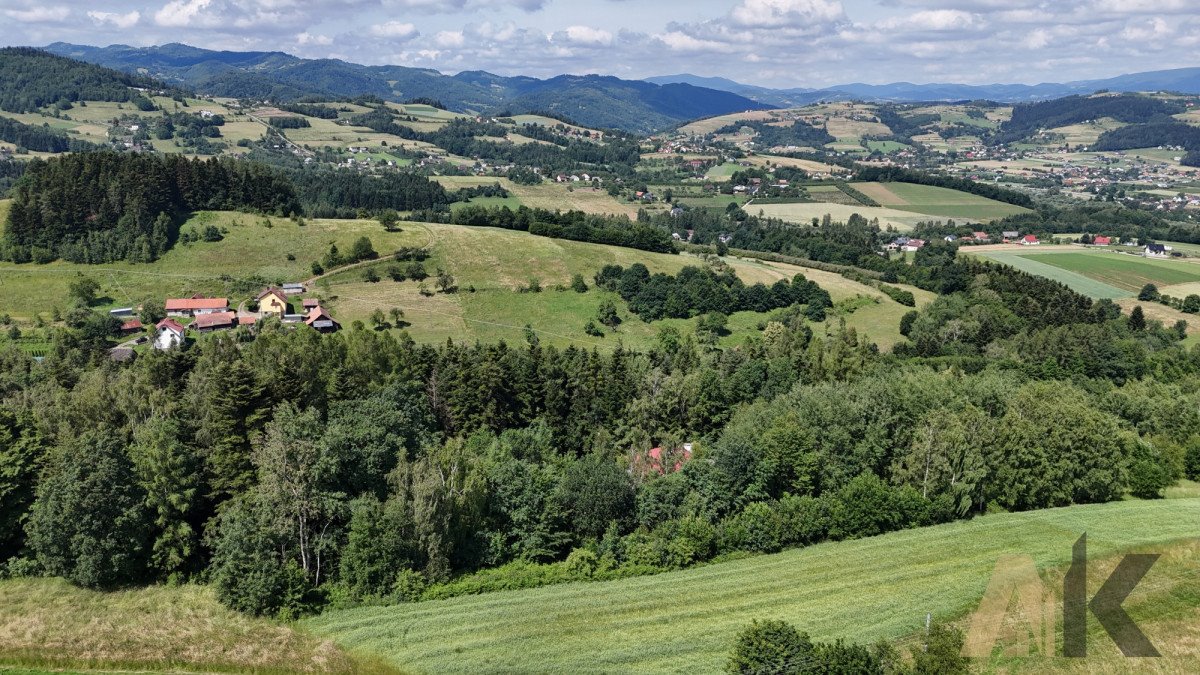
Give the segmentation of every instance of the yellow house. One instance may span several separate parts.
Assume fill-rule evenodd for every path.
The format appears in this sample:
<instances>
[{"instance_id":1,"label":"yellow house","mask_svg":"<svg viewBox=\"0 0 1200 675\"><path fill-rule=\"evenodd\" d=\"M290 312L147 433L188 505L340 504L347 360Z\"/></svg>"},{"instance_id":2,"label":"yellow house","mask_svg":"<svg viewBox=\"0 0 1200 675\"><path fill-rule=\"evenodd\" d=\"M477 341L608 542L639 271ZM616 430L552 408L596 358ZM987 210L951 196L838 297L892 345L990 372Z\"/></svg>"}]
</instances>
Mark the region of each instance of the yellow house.
<instances>
[{"instance_id":1,"label":"yellow house","mask_svg":"<svg viewBox=\"0 0 1200 675\"><path fill-rule=\"evenodd\" d=\"M285 294L281 290L274 288L268 288L257 297L260 313L264 315L274 315L282 319L288 311L289 307Z\"/></svg>"}]
</instances>

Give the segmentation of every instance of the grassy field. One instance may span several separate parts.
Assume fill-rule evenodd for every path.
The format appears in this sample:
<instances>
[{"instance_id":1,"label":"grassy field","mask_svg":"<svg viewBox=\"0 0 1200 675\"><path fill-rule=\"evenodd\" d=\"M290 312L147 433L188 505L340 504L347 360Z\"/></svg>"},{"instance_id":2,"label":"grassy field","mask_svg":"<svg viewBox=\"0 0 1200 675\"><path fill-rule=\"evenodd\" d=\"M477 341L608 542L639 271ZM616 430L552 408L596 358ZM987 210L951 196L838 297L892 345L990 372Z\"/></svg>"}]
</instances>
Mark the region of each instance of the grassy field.
<instances>
[{"instance_id":1,"label":"grassy field","mask_svg":"<svg viewBox=\"0 0 1200 675\"><path fill-rule=\"evenodd\" d=\"M11 666L60 671L64 669L95 670L198 672L317 673L395 672L374 658L355 659L326 638L318 638L301 629L243 615L220 606L210 589L202 586L156 587L104 593L80 589L56 578L0 581L0 672Z\"/></svg>"},{"instance_id":2,"label":"grassy field","mask_svg":"<svg viewBox=\"0 0 1200 675\"><path fill-rule=\"evenodd\" d=\"M1200 265L1189 262L1147 259L1129 255L1100 252L1079 252L1075 253L1055 253L1035 256L1039 261L1134 293L1150 282L1161 287L1200 281Z\"/></svg>"},{"instance_id":3,"label":"grassy field","mask_svg":"<svg viewBox=\"0 0 1200 675\"><path fill-rule=\"evenodd\" d=\"M619 200L609 195L605 190L573 184L544 183L537 185L521 185L505 181L503 185L526 206L551 210L580 210L585 212L636 217L639 204Z\"/></svg>"},{"instance_id":4,"label":"grassy field","mask_svg":"<svg viewBox=\"0 0 1200 675\"><path fill-rule=\"evenodd\" d=\"M1024 254L1016 251L999 251L975 252L968 249L961 249L970 254L980 255L1000 263L1006 264L1025 272L1045 277L1064 284L1079 293L1097 299L1105 298L1114 299L1130 297L1132 293L1128 290L1111 285L1042 261L1049 256L1070 255L1065 253Z\"/></svg>"},{"instance_id":5,"label":"grassy field","mask_svg":"<svg viewBox=\"0 0 1200 675\"><path fill-rule=\"evenodd\" d=\"M843 638L859 641L901 638L916 631L927 616L956 619L973 610L999 557L1026 554L1046 571L1069 562L1072 543L1086 531L1090 556L1096 560L1131 548L1161 545L1195 537L1200 514L1200 499L1133 501L1015 514L997 514L957 523L848 542L833 543L671 573L612 582L572 584L389 607L329 612L304 624L356 653L380 654L399 667L418 672L486 672L527 670L532 664L556 672L717 672L723 664L735 634L753 619L786 619L819 639ZM1146 597L1179 580L1156 576L1153 569L1128 602L1137 617L1156 608ZM1195 577L1194 547L1181 569ZM1185 588L1195 608L1195 592ZM1195 649L1194 642L1176 648Z\"/></svg>"},{"instance_id":6,"label":"grassy field","mask_svg":"<svg viewBox=\"0 0 1200 675\"><path fill-rule=\"evenodd\" d=\"M357 267L326 275L313 288L342 324L368 320L375 310L403 309L409 333L418 341L440 343L446 340L520 341L527 323L549 344L612 348L620 340L628 347L649 348L663 322L646 323L628 313L623 302L613 294L594 290L584 294L554 290L555 284L567 285L575 272L583 275L588 284L603 265L643 263L654 272L676 273L685 265L703 265L699 258L539 237L516 231L448 225L401 223L402 232L385 232L374 220L312 220L302 227L287 219L270 219L268 228L261 217L212 211L198 214L184 229L212 224L228 230L223 241L178 246L152 264L115 263L92 266L60 262L44 265L0 263L0 311L27 325L38 315L49 320L53 309L69 307L68 284L83 273L102 284L96 309L135 305L145 300L188 296L195 293L230 296L235 305L247 297L232 295L235 281L257 275L271 283L310 279L310 262L321 259L333 242L345 253L360 236L368 236L382 259L372 264L383 281L365 282L365 268ZM886 349L899 341L898 324L906 309L874 289L826 272L776 263L734 259L729 262L745 283L770 283L802 273L828 290L835 301L859 295L881 298L879 303L845 316L848 325ZM392 262L387 254L401 247L429 248L432 256L424 264L430 274L440 267L455 276L459 292L422 295L418 281L393 282L385 272ZM583 328L606 299L615 302L625 322L602 338L585 335ZM765 315L748 313L734 316L724 343L733 345L756 333ZM545 289L542 293L518 293L535 276ZM694 321L673 320L686 333L694 330ZM0 201L0 218L7 205Z\"/></svg>"},{"instance_id":7,"label":"grassy field","mask_svg":"<svg viewBox=\"0 0 1200 675\"><path fill-rule=\"evenodd\" d=\"M1027 212L1027 209L965 192L939 187L905 183L855 183L855 187L885 207L927 215L979 221L987 221Z\"/></svg>"},{"instance_id":8,"label":"grassy field","mask_svg":"<svg viewBox=\"0 0 1200 675\"><path fill-rule=\"evenodd\" d=\"M878 218L882 227L892 226L896 230L902 232L911 231L918 222L932 219L927 216L920 215L898 209L822 202L779 204L759 204L751 203L747 208L750 213L756 214L760 211L767 216L781 219L788 222L803 224L810 224L813 218L822 219L827 213L836 221L846 221L851 215L856 213L868 219Z\"/></svg>"}]
</instances>

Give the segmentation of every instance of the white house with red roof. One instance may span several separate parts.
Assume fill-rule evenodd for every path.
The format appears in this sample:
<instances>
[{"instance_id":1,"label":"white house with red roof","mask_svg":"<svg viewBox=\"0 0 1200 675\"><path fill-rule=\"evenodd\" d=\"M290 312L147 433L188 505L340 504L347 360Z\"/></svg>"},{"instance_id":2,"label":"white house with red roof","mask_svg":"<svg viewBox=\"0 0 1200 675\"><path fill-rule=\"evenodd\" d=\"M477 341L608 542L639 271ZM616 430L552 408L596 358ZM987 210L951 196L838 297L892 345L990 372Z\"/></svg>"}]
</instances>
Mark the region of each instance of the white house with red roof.
<instances>
[{"instance_id":1,"label":"white house with red roof","mask_svg":"<svg viewBox=\"0 0 1200 675\"><path fill-rule=\"evenodd\" d=\"M1111 238L1106 236L1096 236L1093 240L1093 245L1098 246L1109 246L1111 243Z\"/></svg>"},{"instance_id":2,"label":"white house with red roof","mask_svg":"<svg viewBox=\"0 0 1200 675\"><path fill-rule=\"evenodd\" d=\"M1033 246L1040 245L1040 242L1036 236L1032 235L1026 235L1020 239L1021 245L1026 246Z\"/></svg>"},{"instance_id":3,"label":"white house with red roof","mask_svg":"<svg viewBox=\"0 0 1200 675\"><path fill-rule=\"evenodd\" d=\"M157 334L153 345L155 349L162 350L168 350L180 346L184 342L186 331L185 327L173 319L168 318L163 320L156 324Z\"/></svg>"}]
</instances>

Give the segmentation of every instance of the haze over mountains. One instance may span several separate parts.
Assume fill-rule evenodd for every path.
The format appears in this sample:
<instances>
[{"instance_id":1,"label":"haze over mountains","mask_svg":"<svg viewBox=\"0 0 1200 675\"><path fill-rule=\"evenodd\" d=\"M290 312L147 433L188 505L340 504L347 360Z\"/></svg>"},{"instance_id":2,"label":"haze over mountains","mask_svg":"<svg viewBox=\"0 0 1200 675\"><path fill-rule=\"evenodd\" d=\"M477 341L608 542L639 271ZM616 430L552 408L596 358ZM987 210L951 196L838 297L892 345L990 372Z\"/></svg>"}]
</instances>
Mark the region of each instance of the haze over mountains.
<instances>
[{"instance_id":1,"label":"haze over mountains","mask_svg":"<svg viewBox=\"0 0 1200 675\"><path fill-rule=\"evenodd\" d=\"M562 75L544 80L530 77L497 75L483 71L467 71L448 76L435 70L400 66L367 66L334 59L304 59L281 52L240 52L207 50L177 43L148 47L117 45L98 47L58 42L45 47L50 52L129 72L141 73L211 95L286 100L311 96L344 98L369 95L396 102L421 98L438 100L450 110L495 113L549 112L589 126L646 132L668 128L689 120L758 108L800 106L823 100L912 101L969 100L985 99L1008 103L1043 100L1103 90L1123 92L1164 90L1200 94L1200 67L1129 74L1105 79L1061 83L969 85L950 83L916 84L905 82L878 85L854 83L830 87L775 89L744 84L725 78L682 74L631 80L599 75Z\"/></svg>"},{"instance_id":2,"label":"haze over mountains","mask_svg":"<svg viewBox=\"0 0 1200 675\"><path fill-rule=\"evenodd\" d=\"M1007 103L1052 99L1075 94L1087 94L1100 90L1120 92L1169 91L1184 93L1200 93L1200 67L1127 74L1109 78L1061 83L971 85L948 83L917 84L901 82L878 85L854 83L818 89L808 88L773 89L744 84L727 79L684 74L650 77L645 80L657 84L682 83L730 92L772 106L800 106L823 100L913 101L964 100L990 100Z\"/></svg>"}]
</instances>

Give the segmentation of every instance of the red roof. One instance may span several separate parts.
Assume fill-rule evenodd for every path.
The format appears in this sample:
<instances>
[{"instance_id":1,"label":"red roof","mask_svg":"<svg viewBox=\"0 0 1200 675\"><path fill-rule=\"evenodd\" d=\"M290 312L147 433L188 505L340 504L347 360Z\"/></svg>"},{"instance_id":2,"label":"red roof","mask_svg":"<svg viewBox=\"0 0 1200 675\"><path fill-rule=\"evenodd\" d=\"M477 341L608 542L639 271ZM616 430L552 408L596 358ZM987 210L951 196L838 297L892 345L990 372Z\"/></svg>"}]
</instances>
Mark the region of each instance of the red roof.
<instances>
[{"instance_id":1,"label":"red roof","mask_svg":"<svg viewBox=\"0 0 1200 675\"><path fill-rule=\"evenodd\" d=\"M647 452L645 456L638 456L634 458L634 468L643 473L653 472L661 475L665 473L662 464L664 450L660 447L654 447ZM678 450L678 456L670 472L679 471L685 463L692 458L691 444L686 444Z\"/></svg>"},{"instance_id":2,"label":"red roof","mask_svg":"<svg viewBox=\"0 0 1200 675\"><path fill-rule=\"evenodd\" d=\"M167 311L184 311L225 309L229 304L227 298L190 298L186 299L167 299L164 306Z\"/></svg>"},{"instance_id":3,"label":"red roof","mask_svg":"<svg viewBox=\"0 0 1200 675\"><path fill-rule=\"evenodd\" d=\"M194 328L201 329L229 326L235 325L237 318L235 312L221 312L215 313L199 315L192 324Z\"/></svg>"},{"instance_id":4,"label":"red roof","mask_svg":"<svg viewBox=\"0 0 1200 675\"><path fill-rule=\"evenodd\" d=\"M183 325L169 318L161 320L155 327L160 330L169 329L181 334L185 332L185 329Z\"/></svg>"},{"instance_id":5,"label":"red roof","mask_svg":"<svg viewBox=\"0 0 1200 675\"><path fill-rule=\"evenodd\" d=\"M311 309L319 306L320 303L319 299L313 298L307 298L302 301L302 305L304 309Z\"/></svg>"},{"instance_id":6,"label":"red roof","mask_svg":"<svg viewBox=\"0 0 1200 675\"><path fill-rule=\"evenodd\" d=\"M1037 242L1038 240L1036 236L1032 235L1027 235L1022 238L1022 241L1029 242Z\"/></svg>"},{"instance_id":7,"label":"red roof","mask_svg":"<svg viewBox=\"0 0 1200 675\"><path fill-rule=\"evenodd\" d=\"M131 319L124 322L121 327L121 331L127 331L142 330L143 326L142 322L138 319Z\"/></svg>"},{"instance_id":8,"label":"red roof","mask_svg":"<svg viewBox=\"0 0 1200 675\"><path fill-rule=\"evenodd\" d=\"M281 289L273 288L268 288L259 294L256 299L260 301L269 295L274 295L282 301L282 302L287 303L287 299L286 295Z\"/></svg>"},{"instance_id":9,"label":"red roof","mask_svg":"<svg viewBox=\"0 0 1200 675\"><path fill-rule=\"evenodd\" d=\"M985 232L977 231L972 233L975 239L986 239L990 236Z\"/></svg>"},{"instance_id":10,"label":"red roof","mask_svg":"<svg viewBox=\"0 0 1200 675\"><path fill-rule=\"evenodd\" d=\"M1111 238L1104 236L1096 236L1092 242L1096 245L1111 245Z\"/></svg>"}]
</instances>

